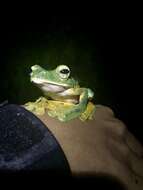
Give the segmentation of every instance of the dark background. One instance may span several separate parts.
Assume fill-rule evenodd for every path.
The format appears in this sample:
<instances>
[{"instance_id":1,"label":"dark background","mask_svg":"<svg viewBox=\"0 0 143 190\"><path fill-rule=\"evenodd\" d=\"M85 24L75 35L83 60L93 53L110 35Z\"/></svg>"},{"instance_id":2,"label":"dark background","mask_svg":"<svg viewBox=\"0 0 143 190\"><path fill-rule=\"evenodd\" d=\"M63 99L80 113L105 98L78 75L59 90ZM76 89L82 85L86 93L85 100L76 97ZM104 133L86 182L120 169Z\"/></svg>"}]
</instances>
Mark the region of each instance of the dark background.
<instances>
[{"instance_id":1,"label":"dark background","mask_svg":"<svg viewBox=\"0 0 143 190\"><path fill-rule=\"evenodd\" d=\"M42 95L40 90L31 84L29 80L30 67L35 64L38 64L48 69L53 69L60 64L66 64L71 68L72 74L80 82L81 86L89 87L95 91L94 103L110 106L114 110L117 117L123 121L124 121L130 131L142 142L143 131L140 122L142 117L139 108L141 105L141 101L140 94L142 85L139 72L139 57L141 52L140 47L140 24L138 20L129 16L125 17L113 17L109 18L105 15L103 19L99 17L89 16L85 16L48 16L44 22L41 21L21 22L13 20L8 22L1 23L0 48L0 79L1 83L0 98L0 102L8 99L10 103L23 104L29 101L34 101L38 96Z\"/></svg>"}]
</instances>

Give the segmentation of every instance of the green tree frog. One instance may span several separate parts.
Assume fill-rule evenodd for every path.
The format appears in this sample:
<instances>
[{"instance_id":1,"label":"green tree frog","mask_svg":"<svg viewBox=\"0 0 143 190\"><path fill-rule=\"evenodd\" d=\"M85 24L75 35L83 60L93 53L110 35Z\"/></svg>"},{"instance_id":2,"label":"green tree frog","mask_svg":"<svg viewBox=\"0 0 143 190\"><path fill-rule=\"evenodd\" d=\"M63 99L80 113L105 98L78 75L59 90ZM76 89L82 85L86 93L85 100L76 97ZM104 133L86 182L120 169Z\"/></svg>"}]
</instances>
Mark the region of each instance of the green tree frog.
<instances>
[{"instance_id":1,"label":"green tree frog","mask_svg":"<svg viewBox=\"0 0 143 190\"><path fill-rule=\"evenodd\" d=\"M32 72L30 74L30 80L43 91L44 97L41 97L34 102L29 102L25 104L25 108L35 113L36 114L42 115L43 114L48 113L48 115L52 117L56 117L61 121L68 121L75 118L79 117L82 121L84 121L88 119L92 119L95 110L95 106L90 100L93 98L94 94L92 90L88 88L83 88L79 86L78 81L71 77L70 75L70 71L69 67L65 65L61 65L57 66L57 68L53 70L46 70L40 66L39 65L35 65L31 67Z\"/></svg>"}]
</instances>

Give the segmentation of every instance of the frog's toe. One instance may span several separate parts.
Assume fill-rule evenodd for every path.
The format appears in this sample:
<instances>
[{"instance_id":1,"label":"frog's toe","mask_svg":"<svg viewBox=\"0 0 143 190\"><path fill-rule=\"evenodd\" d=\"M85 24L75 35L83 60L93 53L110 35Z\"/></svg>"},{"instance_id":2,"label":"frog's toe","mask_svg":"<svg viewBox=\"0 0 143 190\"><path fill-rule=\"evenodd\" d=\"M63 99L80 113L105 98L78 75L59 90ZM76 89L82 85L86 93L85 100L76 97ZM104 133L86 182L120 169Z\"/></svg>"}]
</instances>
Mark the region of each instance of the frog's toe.
<instances>
[{"instance_id":1,"label":"frog's toe","mask_svg":"<svg viewBox=\"0 0 143 190\"><path fill-rule=\"evenodd\" d=\"M53 111L49 111L47 112L49 116L54 118L56 116L54 112Z\"/></svg>"},{"instance_id":2,"label":"frog's toe","mask_svg":"<svg viewBox=\"0 0 143 190\"><path fill-rule=\"evenodd\" d=\"M24 108L30 111L34 111L35 109L35 107L34 103L28 102L30 103L26 103L24 106Z\"/></svg>"},{"instance_id":3,"label":"frog's toe","mask_svg":"<svg viewBox=\"0 0 143 190\"><path fill-rule=\"evenodd\" d=\"M66 122L66 119L64 118L58 117L58 119L62 122Z\"/></svg>"},{"instance_id":4,"label":"frog's toe","mask_svg":"<svg viewBox=\"0 0 143 190\"><path fill-rule=\"evenodd\" d=\"M63 114L63 115L58 116L58 118L60 121L65 122L67 120L66 115Z\"/></svg>"}]
</instances>

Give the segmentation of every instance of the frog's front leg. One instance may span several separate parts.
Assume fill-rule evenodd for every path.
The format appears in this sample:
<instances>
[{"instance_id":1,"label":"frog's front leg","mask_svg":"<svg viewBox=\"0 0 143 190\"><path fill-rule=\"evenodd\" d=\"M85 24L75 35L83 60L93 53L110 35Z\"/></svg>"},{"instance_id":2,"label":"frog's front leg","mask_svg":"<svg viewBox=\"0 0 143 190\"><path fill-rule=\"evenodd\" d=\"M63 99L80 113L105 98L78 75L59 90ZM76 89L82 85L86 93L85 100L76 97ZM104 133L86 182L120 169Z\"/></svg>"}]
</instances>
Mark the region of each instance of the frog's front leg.
<instances>
[{"instance_id":1,"label":"frog's front leg","mask_svg":"<svg viewBox=\"0 0 143 190\"><path fill-rule=\"evenodd\" d=\"M68 121L75 118L79 117L81 114L81 113L85 111L88 101L88 89L84 88L81 88L77 89L71 89L67 90L71 92L68 92L73 95L79 95L79 103L74 105L70 108L69 109L62 112L58 117L59 120L64 121Z\"/></svg>"}]
</instances>

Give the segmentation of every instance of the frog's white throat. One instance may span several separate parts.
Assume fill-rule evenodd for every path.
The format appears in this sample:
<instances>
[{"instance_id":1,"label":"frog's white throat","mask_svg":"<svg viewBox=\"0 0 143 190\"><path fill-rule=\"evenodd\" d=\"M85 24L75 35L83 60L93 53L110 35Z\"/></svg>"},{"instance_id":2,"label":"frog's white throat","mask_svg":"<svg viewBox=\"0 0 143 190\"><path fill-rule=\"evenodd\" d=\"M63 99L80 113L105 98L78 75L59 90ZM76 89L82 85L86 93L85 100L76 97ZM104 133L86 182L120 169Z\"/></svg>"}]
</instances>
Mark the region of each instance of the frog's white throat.
<instances>
[{"instance_id":1,"label":"frog's white throat","mask_svg":"<svg viewBox=\"0 0 143 190\"><path fill-rule=\"evenodd\" d=\"M62 92L69 88L68 85L58 83L49 81L47 80L35 78L32 78L31 81L39 87L41 87L39 88L45 92L55 92L59 93L57 92Z\"/></svg>"},{"instance_id":2,"label":"frog's white throat","mask_svg":"<svg viewBox=\"0 0 143 190\"><path fill-rule=\"evenodd\" d=\"M55 84L49 83L47 81L45 82L47 83L43 82L32 80L32 82L38 86L45 94L50 95L51 95L51 99L52 97L53 99L62 101L63 100L64 102L68 102L76 104L79 102L79 97L77 96L71 96L71 95L68 90L69 88L66 86L58 85L54 83Z\"/></svg>"},{"instance_id":3,"label":"frog's white throat","mask_svg":"<svg viewBox=\"0 0 143 190\"><path fill-rule=\"evenodd\" d=\"M41 84L45 85L43 84L47 85L51 84L52 85L63 86L61 87L69 88L69 85L64 83L57 82L53 82L52 80L52 82L48 80L36 78L31 78L31 82L34 82L36 84Z\"/></svg>"},{"instance_id":4,"label":"frog's white throat","mask_svg":"<svg viewBox=\"0 0 143 190\"><path fill-rule=\"evenodd\" d=\"M57 93L64 92L66 90L63 86L59 86L54 84L41 84L43 85L38 85L41 89L43 91L49 93L47 92L52 92L55 93L53 92Z\"/></svg>"}]
</instances>

